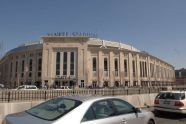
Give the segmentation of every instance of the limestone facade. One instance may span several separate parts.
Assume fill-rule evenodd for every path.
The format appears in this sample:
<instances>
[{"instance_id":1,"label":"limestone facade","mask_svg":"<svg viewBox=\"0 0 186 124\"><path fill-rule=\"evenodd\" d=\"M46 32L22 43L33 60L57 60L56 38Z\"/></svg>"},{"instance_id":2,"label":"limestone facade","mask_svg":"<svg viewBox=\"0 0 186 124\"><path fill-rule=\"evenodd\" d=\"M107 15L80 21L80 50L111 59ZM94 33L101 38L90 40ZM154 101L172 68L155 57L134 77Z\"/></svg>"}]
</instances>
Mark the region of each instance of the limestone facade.
<instances>
[{"instance_id":1,"label":"limestone facade","mask_svg":"<svg viewBox=\"0 0 186 124\"><path fill-rule=\"evenodd\" d=\"M141 51L129 45L121 43L110 41L103 40L95 38L83 37L77 37L47 36L41 38L41 41L37 42L25 43L25 44L14 49L9 51L0 61L0 83L2 83L6 86L12 88L25 84L35 84L39 87L46 85L50 87L58 87L64 85L79 87L118 87L141 86L155 86L170 85L175 82L175 78L174 67L168 63L145 52L141 52Z\"/></svg>"}]
</instances>

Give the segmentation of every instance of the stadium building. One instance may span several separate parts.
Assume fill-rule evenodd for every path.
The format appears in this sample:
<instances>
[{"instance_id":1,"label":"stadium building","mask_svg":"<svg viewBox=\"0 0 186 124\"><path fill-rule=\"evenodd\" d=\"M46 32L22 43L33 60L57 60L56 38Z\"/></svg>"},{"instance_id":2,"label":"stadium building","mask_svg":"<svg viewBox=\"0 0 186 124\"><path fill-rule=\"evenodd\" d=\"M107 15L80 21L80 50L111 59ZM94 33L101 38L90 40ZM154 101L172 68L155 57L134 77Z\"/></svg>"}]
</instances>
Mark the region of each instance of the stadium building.
<instances>
[{"instance_id":1,"label":"stadium building","mask_svg":"<svg viewBox=\"0 0 186 124\"><path fill-rule=\"evenodd\" d=\"M130 45L112 41L103 40L96 38L91 38L87 36L67 36L53 35L49 35L41 38L41 40L37 42L32 42L26 43L13 49L6 53L4 57L0 61L0 83L4 84L5 86L10 88L14 88L20 85L27 84L34 84L40 87L46 85L50 87L68 86L83 87L119 87L142 86L158 86L171 85L175 82L175 78L174 67L168 63L160 59L145 52L139 50Z\"/></svg>"}]
</instances>

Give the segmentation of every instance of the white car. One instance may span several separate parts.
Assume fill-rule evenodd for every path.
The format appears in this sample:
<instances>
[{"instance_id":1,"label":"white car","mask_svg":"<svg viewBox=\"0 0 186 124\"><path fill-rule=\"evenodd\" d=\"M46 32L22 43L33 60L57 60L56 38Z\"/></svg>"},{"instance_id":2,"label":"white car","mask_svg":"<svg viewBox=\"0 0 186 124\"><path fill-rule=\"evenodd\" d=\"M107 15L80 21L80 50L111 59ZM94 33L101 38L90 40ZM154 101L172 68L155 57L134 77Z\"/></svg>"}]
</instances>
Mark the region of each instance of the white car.
<instances>
[{"instance_id":1,"label":"white car","mask_svg":"<svg viewBox=\"0 0 186 124\"><path fill-rule=\"evenodd\" d=\"M72 90L68 87L70 86L60 86L60 89L68 90Z\"/></svg>"},{"instance_id":2,"label":"white car","mask_svg":"<svg viewBox=\"0 0 186 124\"><path fill-rule=\"evenodd\" d=\"M155 124L155 119L153 113L149 111L143 110L136 108L127 102L119 98L115 97L101 97L81 96L64 96L66 97L61 97L50 100L43 103L24 112L10 115L6 116L5 120L2 124Z\"/></svg>"},{"instance_id":3,"label":"white car","mask_svg":"<svg viewBox=\"0 0 186 124\"><path fill-rule=\"evenodd\" d=\"M4 84L0 84L0 89L5 89Z\"/></svg>"},{"instance_id":4,"label":"white car","mask_svg":"<svg viewBox=\"0 0 186 124\"><path fill-rule=\"evenodd\" d=\"M60 86L60 87L53 90L71 90L73 89L69 88L69 86Z\"/></svg>"},{"instance_id":5,"label":"white car","mask_svg":"<svg viewBox=\"0 0 186 124\"><path fill-rule=\"evenodd\" d=\"M154 107L155 113L159 114L159 111L171 112L180 113L186 114L186 91L163 91L165 92L160 92L156 97L154 101Z\"/></svg>"},{"instance_id":6,"label":"white car","mask_svg":"<svg viewBox=\"0 0 186 124\"><path fill-rule=\"evenodd\" d=\"M34 85L23 85L19 86L16 90L38 90L38 88Z\"/></svg>"}]
</instances>

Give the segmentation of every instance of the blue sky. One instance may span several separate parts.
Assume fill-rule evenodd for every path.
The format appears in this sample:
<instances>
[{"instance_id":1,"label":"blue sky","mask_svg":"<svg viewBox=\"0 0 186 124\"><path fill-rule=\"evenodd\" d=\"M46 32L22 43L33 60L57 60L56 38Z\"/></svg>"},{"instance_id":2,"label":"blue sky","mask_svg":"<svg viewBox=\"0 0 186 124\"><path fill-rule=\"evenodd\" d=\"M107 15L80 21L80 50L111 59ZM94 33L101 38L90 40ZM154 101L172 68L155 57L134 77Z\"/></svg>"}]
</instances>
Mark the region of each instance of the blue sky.
<instances>
[{"instance_id":1,"label":"blue sky","mask_svg":"<svg viewBox=\"0 0 186 124\"><path fill-rule=\"evenodd\" d=\"M186 57L185 53L186 41L186 0L0 0L0 41L4 41L4 43L7 51L27 41L40 39L40 37L52 32L93 32L97 33L99 38L109 40L119 41L128 44L130 44L137 48L162 59L175 66L176 69L184 67L186 68Z\"/></svg>"}]
</instances>

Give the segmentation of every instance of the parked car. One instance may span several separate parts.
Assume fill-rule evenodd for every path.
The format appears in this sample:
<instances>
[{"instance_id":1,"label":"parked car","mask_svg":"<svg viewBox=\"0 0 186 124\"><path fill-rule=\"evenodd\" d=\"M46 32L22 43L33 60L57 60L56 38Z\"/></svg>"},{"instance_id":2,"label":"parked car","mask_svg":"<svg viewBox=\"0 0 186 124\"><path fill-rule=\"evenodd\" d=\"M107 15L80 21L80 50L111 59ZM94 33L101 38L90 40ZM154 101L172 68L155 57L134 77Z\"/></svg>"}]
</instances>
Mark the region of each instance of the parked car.
<instances>
[{"instance_id":1,"label":"parked car","mask_svg":"<svg viewBox=\"0 0 186 124\"><path fill-rule=\"evenodd\" d=\"M82 96L65 96L63 97L55 98L40 104L26 111L21 113L13 114L6 116L3 124L123 124L155 124L155 119L153 113L149 111L143 110L136 108L127 102L119 98L115 97L102 97Z\"/></svg>"},{"instance_id":2,"label":"parked car","mask_svg":"<svg viewBox=\"0 0 186 124\"><path fill-rule=\"evenodd\" d=\"M156 97L154 101L154 107L155 113L159 113L159 111L171 112L180 113L186 114L186 91L162 91L164 92L160 92Z\"/></svg>"},{"instance_id":3,"label":"parked car","mask_svg":"<svg viewBox=\"0 0 186 124\"><path fill-rule=\"evenodd\" d=\"M22 85L17 88L15 89L18 90L38 90L38 88L34 85Z\"/></svg>"},{"instance_id":4,"label":"parked car","mask_svg":"<svg viewBox=\"0 0 186 124\"><path fill-rule=\"evenodd\" d=\"M59 86L61 87L54 89L57 90L72 90L72 89L68 87L70 86Z\"/></svg>"},{"instance_id":5,"label":"parked car","mask_svg":"<svg viewBox=\"0 0 186 124\"><path fill-rule=\"evenodd\" d=\"M4 87L5 89L4 84L0 84L0 89L4 89Z\"/></svg>"},{"instance_id":6,"label":"parked car","mask_svg":"<svg viewBox=\"0 0 186 124\"><path fill-rule=\"evenodd\" d=\"M68 87L70 86L60 86L60 89L69 90L70 90L72 89Z\"/></svg>"}]
</instances>

